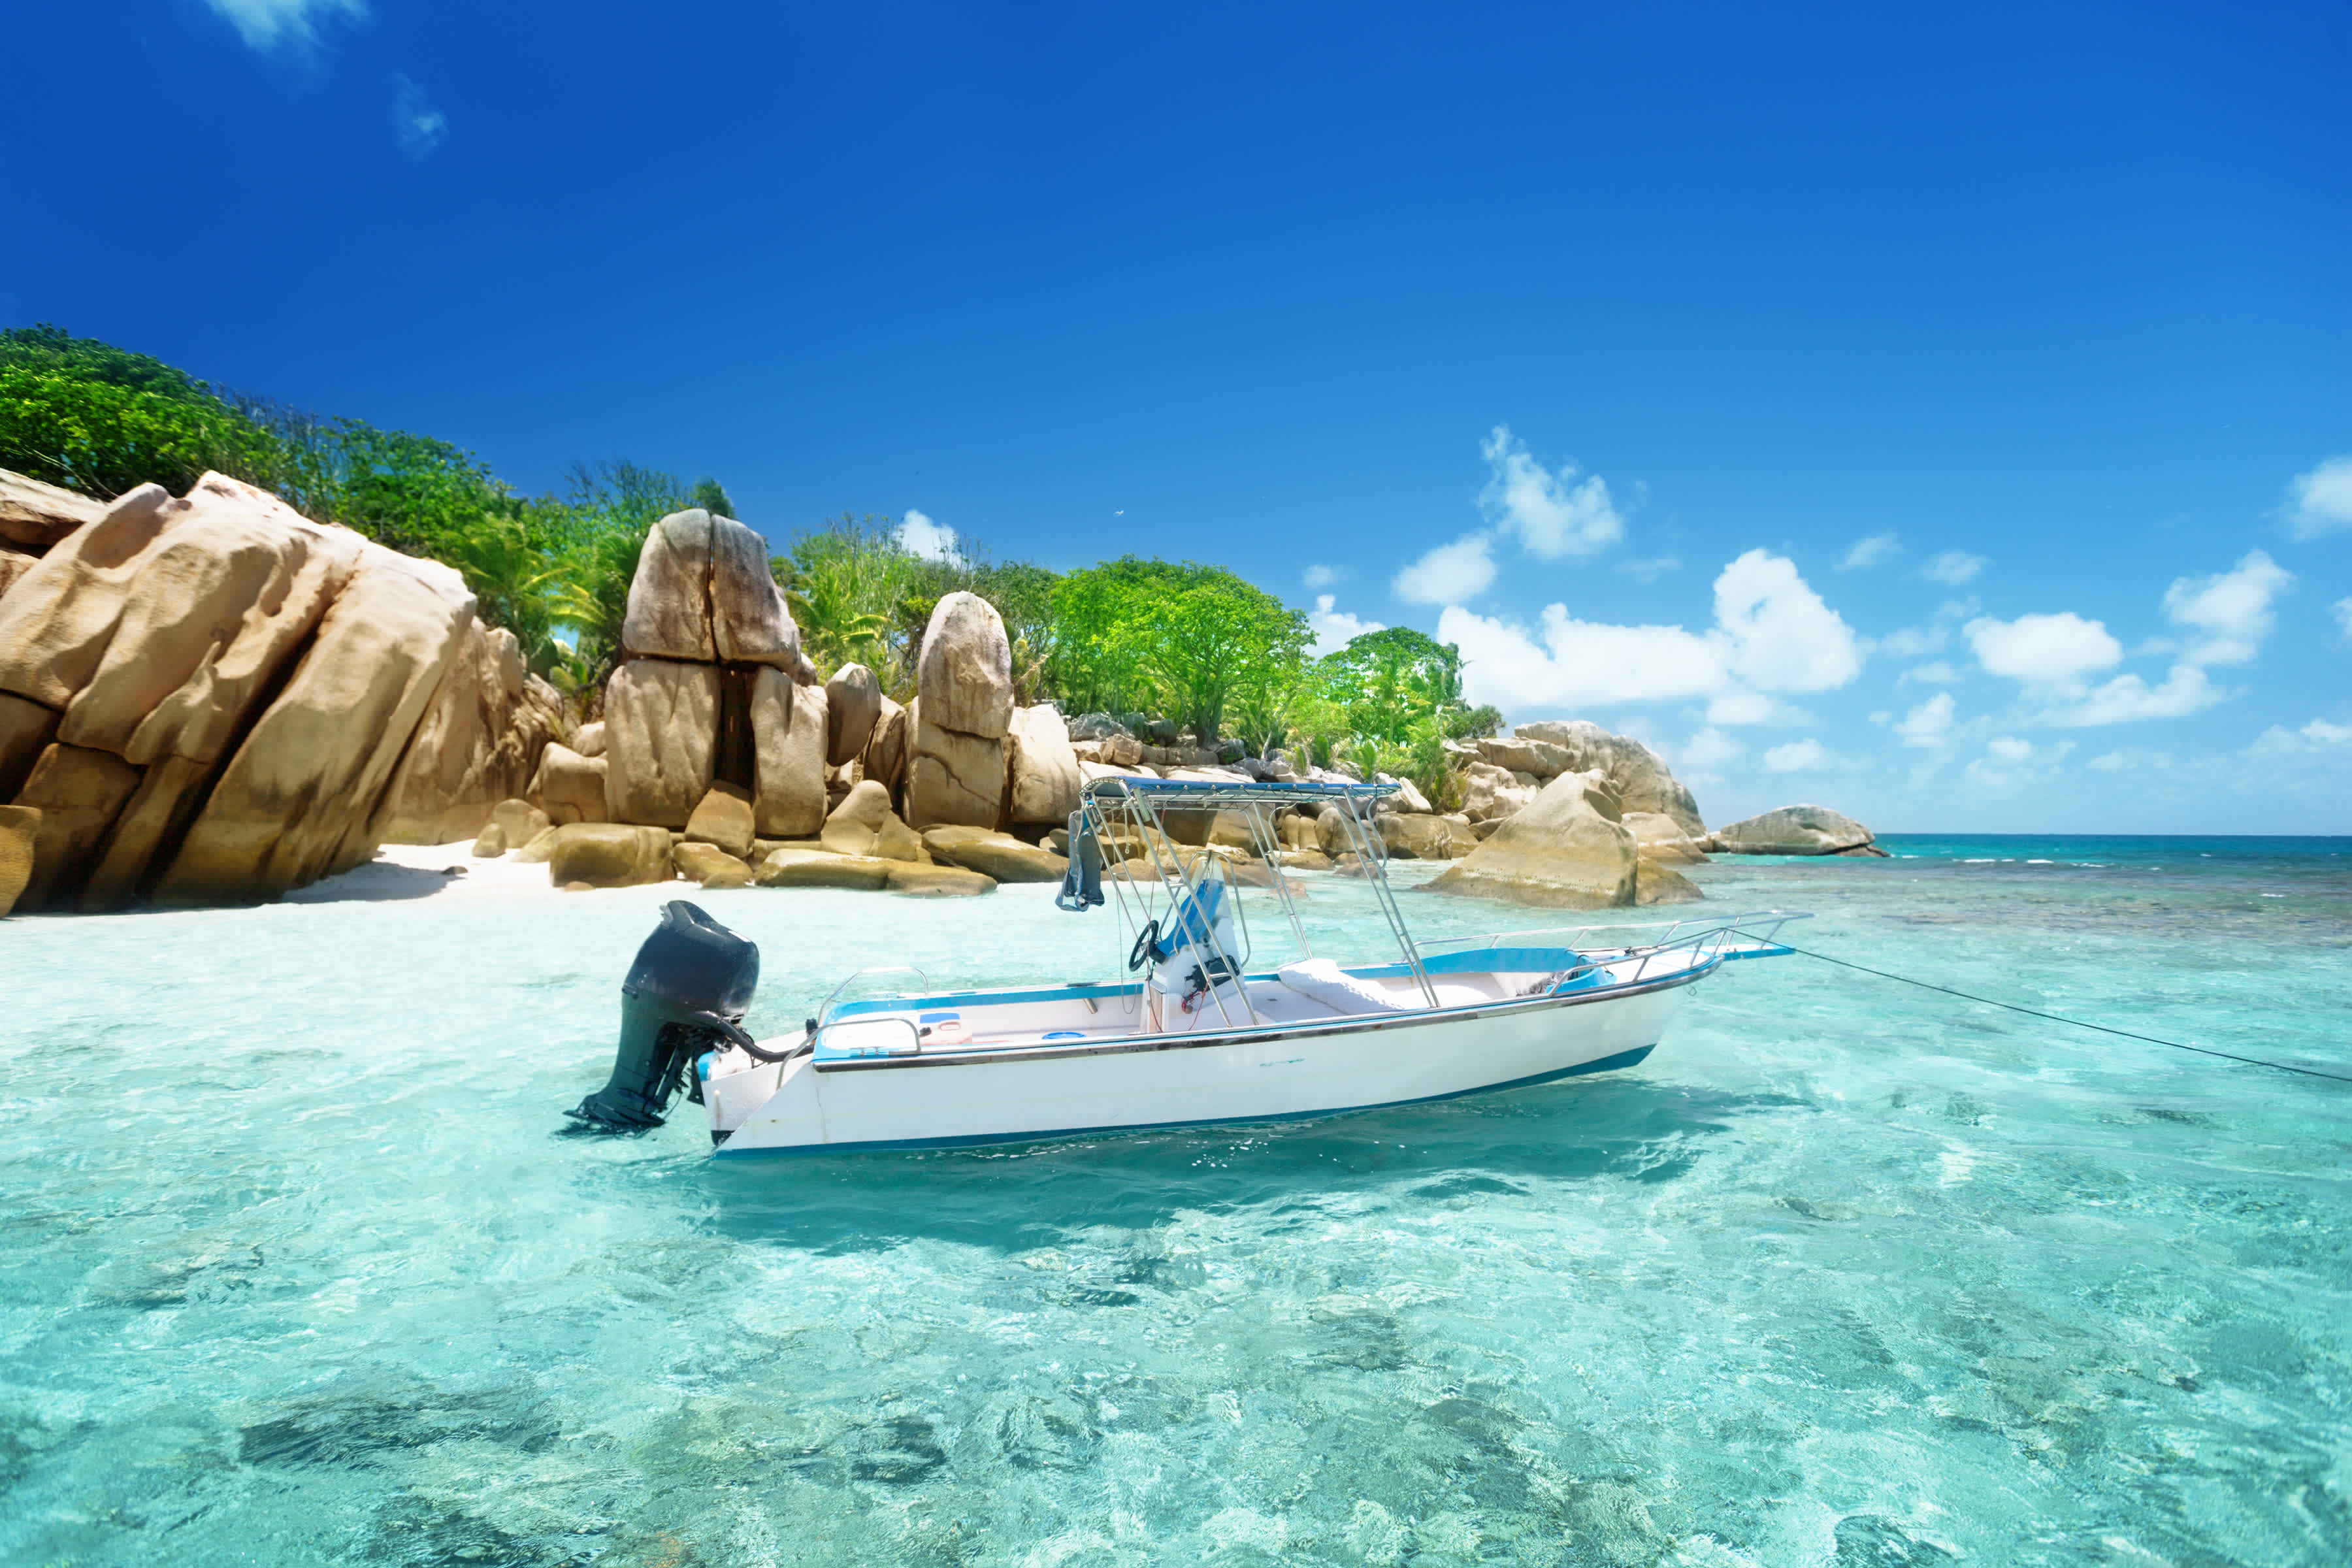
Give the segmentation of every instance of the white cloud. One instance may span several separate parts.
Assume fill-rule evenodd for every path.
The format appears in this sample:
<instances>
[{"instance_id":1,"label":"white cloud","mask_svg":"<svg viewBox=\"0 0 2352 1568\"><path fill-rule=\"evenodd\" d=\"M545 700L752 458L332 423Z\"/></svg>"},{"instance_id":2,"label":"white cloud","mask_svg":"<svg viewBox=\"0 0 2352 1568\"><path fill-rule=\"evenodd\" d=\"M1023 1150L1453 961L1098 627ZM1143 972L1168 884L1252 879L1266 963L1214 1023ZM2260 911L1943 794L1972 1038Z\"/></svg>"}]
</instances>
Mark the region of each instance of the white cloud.
<instances>
[{"instance_id":1,"label":"white cloud","mask_svg":"<svg viewBox=\"0 0 2352 1568\"><path fill-rule=\"evenodd\" d=\"M2053 615L2025 615L2010 623L1984 616L1969 622L1963 629L1980 665L1990 673L2015 679L2031 688L2079 690L2084 676L2118 664L2124 655L2121 646L2099 620L2084 620L2069 611Z\"/></svg>"},{"instance_id":2,"label":"white cloud","mask_svg":"<svg viewBox=\"0 0 2352 1568\"><path fill-rule=\"evenodd\" d=\"M1486 534L1475 532L1454 542L1433 548L1397 574L1391 584L1391 591L1400 598L1412 603L1457 605L1486 592L1496 572Z\"/></svg>"},{"instance_id":3,"label":"white cloud","mask_svg":"<svg viewBox=\"0 0 2352 1568\"><path fill-rule=\"evenodd\" d=\"M1949 686L1960 684L1964 678L1948 661L1937 660L1906 670L1898 678L1897 688L1913 683Z\"/></svg>"},{"instance_id":4,"label":"white cloud","mask_svg":"<svg viewBox=\"0 0 2352 1568\"><path fill-rule=\"evenodd\" d=\"M906 511L898 531L898 541L910 553L922 558L943 561L953 556L957 547L957 535L952 529L937 523L923 512L910 508Z\"/></svg>"},{"instance_id":5,"label":"white cloud","mask_svg":"<svg viewBox=\"0 0 2352 1568\"><path fill-rule=\"evenodd\" d=\"M1902 551L1897 535L1890 531L1864 537L1855 542L1835 565L1840 573L1874 568L1892 559Z\"/></svg>"},{"instance_id":6,"label":"white cloud","mask_svg":"<svg viewBox=\"0 0 2352 1568\"><path fill-rule=\"evenodd\" d=\"M1802 579L1790 561L1757 549L1747 552L1726 567L1714 586L1717 621L1732 640L1731 671L1751 686L1776 691L1819 691L1843 686L1860 673L1864 656L1854 633Z\"/></svg>"},{"instance_id":7,"label":"white cloud","mask_svg":"<svg viewBox=\"0 0 2352 1568\"><path fill-rule=\"evenodd\" d=\"M2041 714L2040 721L2062 726L2088 727L2152 719L2180 717L2220 702L2226 693L2209 680L2200 666L2178 664L2161 685L2152 687L2137 673L2116 677L2077 700Z\"/></svg>"},{"instance_id":8,"label":"white cloud","mask_svg":"<svg viewBox=\"0 0 2352 1568\"><path fill-rule=\"evenodd\" d=\"M2352 454L2327 458L2311 470L2292 479L2289 488L2293 507L2289 521L2295 539L2307 540L2352 527Z\"/></svg>"},{"instance_id":9,"label":"white cloud","mask_svg":"<svg viewBox=\"0 0 2352 1568\"><path fill-rule=\"evenodd\" d=\"M1772 773L1788 773L1822 770L1832 763L1831 754L1815 740L1809 738L1776 746L1766 752L1763 758L1765 767Z\"/></svg>"},{"instance_id":10,"label":"white cloud","mask_svg":"<svg viewBox=\"0 0 2352 1568\"><path fill-rule=\"evenodd\" d=\"M1631 560L1620 563L1613 569L1645 584L1655 582L1660 576L1681 570L1683 564L1677 557L1667 555L1658 557Z\"/></svg>"},{"instance_id":11,"label":"white cloud","mask_svg":"<svg viewBox=\"0 0 2352 1568\"><path fill-rule=\"evenodd\" d=\"M404 75L396 77L397 87L393 113L395 133L403 153L420 160L436 150L446 135L447 125L446 114L433 104L419 85Z\"/></svg>"},{"instance_id":12,"label":"white cloud","mask_svg":"<svg viewBox=\"0 0 2352 1568\"><path fill-rule=\"evenodd\" d=\"M1711 727L1697 731L1689 742L1673 752L1673 761L1694 771L1692 777L1737 760L1746 752L1742 742Z\"/></svg>"},{"instance_id":13,"label":"white cloud","mask_svg":"<svg viewBox=\"0 0 2352 1568\"><path fill-rule=\"evenodd\" d=\"M1307 619L1316 639L1313 650L1315 657L1321 658L1338 651L1357 637L1370 632L1384 629L1382 623L1362 619L1350 613L1338 612L1335 608L1335 595L1324 594L1317 597L1315 609L1307 613Z\"/></svg>"},{"instance_id":14,"label":"white cloud","mask_svg":"<svg viewBox=\"0 0 2352 1568\"><path fill-rule=\"evenodd\" d=\"M1902 737L1906 745L1916 747L1935 747L1943 744L1952 728L1956 704L1951 692L1940 692L1932 698L1913 707L1895 728L1895 733Z\"/></svg>"},{"instance_id":15,"label":"white cloud","mask_svg":"<svg viewBox=\"0 0 2352 1568\"><path fill-rule=\"evenodd\" d=\"M2013 765L2026 762L2032 756L2034 749L2032 743L2016 737L2004 735L1992 738L1987 744L1987 754L1994 762L2008 765Z\"/></svg>"},{"instance_id":16,"label":"white cloud","mask_svg":"<svg viewBox=\"0 0 2352 1568\"><path fill-rule=\"evenodd\" d=\"M2275 724L2263 731L2247 750L2256 756L2302 755L2316 752L2352 752L2352 725L2338 724L2316 718L2294 731Z\"/></svg>"},{"instance_id":17,"label":"white cloud","mask_svg":"<svg viewBox=\"0 0 2352 1568\"><path fill-rule=\"evenodd\" d=\"M1919 568L1919 575L1928 580L1950 586L1960 586L1973 581L1990 563L1986 558L1957 550L1947 550L1931 558Z\"/></svg>"},{"instance_id":18,"label":"white cloud","mask_svg":"<svg viewBox=\"0 0 2352 1568\"><path fill-rule=\"evenodd\" d=\"M2332 603L2328 611L2337 624L2339 630L2347 637L2352 637L2352 596Z\"/></svg>"},{"instance_id":19,"label":"white cloud","mask_svg":"<svg viewBox=\"0 0 2352 1568\"><path fill-rule=\"evenodd\" d=\"M212 9L233 25L247 46L262 53L273 53L281 44L306 49L318 44L320 26L338 17L355 23L365 19L369 14L363 0L206 0Z\"/></svg>"},{"instance_id":20,"label":"white cloud","mask_svg":"<svg viewBox=\"0 0 2352 1568\"><path fill-rule=\"evenodd\" d=\"M1480 448L1490 468L1490 479L1479 500L1487 521L1500 531L1516 533L1526 550L1546 560L1589 556L1618 541L1623 534L1623 521L1613 506L1606 483L1597 475L1578 479L1578 467L1570 462L1555 476L1535 462L1524 443L1514 437L1507 426L1496 425Z\"/></svg>"},{"instance_id":21,"label":"white cloud","mask_svg":"<svg viewBox=\"0 0 2352 1568\"><path fill-rule=\"evenodd\" d=\"M2162 603L2169 619L2205 635L2183 655L2184 662L2199 665L2248 663L2273 627L2272 600L2294 582L2294 575L2278 567L2264 552L2256 549L2242 559L2231 572L2202 578L2179 578L2171 584Z\"/></svg>"},{"instance_id":22,"label":"white cloud","mask_svg":"<svg viewBox=\"0 0 2352 1568\"><path fill-rule=\"evenodd\" d=\"M2172 753L2144 748L2117 748L2092 759L2084 765L2093 770L2108 773L2169 769L2173 763Z\"/></svg>"},{"instance_id":23,"label":"white cloud","mask_svg":"<svg viewBox=\"0 0 2352 1568\"><path fill-rule=\"evenodd\" d=\"M1749 551L1726 566L1715 584L1717 626L1701 634L1675 626L1624 626L1576 620L1560 603L1546 607L1536 632L1449 604L1439 618L1438 637L1461 647L1465 662L1465 681L1472 701L1492 702L1512 713L1574 709L1578 705L1695 697L1719 698L1748 691L1804 692L1827 689L1851 682L1862 666L1862 646L1849 626L1806 584L1790 562L1760 550Z\"/></svg>"},{"instance_id":24,"label":"white cloud","mask_svg":"<svg viewBox=\"0 0 2352 1568\"><path fill-rule=\"evenodd\" d=\"M1310 590L1318 590L1336 586L1347 574L1345 569L1320 563L1308 565L1303 575L1304 584Z\"/></svg>"}]
</instances>

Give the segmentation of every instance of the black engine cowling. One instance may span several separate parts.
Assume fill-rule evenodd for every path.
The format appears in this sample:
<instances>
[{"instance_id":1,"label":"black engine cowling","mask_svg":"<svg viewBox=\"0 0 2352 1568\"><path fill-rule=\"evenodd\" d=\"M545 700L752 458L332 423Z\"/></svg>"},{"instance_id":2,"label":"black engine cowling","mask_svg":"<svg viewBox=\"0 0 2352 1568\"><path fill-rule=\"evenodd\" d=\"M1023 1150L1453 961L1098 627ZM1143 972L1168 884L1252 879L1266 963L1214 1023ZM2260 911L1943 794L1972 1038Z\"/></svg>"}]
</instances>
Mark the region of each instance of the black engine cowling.
<instances>
[{"instance_id":1,"label":"black engine cowling","mask_svg":"<svg viewBox=\"0 0 2352 1568\"><path fill-rule=\"evenodd\" d=\"M621 1034L614 1066L607 1084L568 1112L585 1131L635 1131L660 1125L692 1063L702 1052L730 1043L753 1044L740 1026L759 983L757 945L737 935L690 902L677 900L667 904L658 925L641 946L623 986Z\"/></svg>"}]
</instances>

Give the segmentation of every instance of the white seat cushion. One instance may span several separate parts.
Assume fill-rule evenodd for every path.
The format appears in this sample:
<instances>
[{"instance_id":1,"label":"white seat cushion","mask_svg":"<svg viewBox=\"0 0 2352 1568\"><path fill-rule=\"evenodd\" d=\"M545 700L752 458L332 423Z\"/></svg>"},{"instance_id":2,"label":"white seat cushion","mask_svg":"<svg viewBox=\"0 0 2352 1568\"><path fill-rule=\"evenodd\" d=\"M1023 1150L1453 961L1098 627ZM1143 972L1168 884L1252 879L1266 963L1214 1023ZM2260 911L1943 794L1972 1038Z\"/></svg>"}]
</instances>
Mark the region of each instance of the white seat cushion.
<instances>
[{"instance_id":1,"label":"white seat cushion","mask_svg":"<svg viewBox=\"0 0 2352 1568\"><path fill-rule=\"evenodd\" d=\"M1411 1004L1396 1000L1372 984L1349 975L1330 959L1306 959L1284 965L1276 972L1283 985L1345 1015L1412 1011Z\"/></svg>"}]
</instances>

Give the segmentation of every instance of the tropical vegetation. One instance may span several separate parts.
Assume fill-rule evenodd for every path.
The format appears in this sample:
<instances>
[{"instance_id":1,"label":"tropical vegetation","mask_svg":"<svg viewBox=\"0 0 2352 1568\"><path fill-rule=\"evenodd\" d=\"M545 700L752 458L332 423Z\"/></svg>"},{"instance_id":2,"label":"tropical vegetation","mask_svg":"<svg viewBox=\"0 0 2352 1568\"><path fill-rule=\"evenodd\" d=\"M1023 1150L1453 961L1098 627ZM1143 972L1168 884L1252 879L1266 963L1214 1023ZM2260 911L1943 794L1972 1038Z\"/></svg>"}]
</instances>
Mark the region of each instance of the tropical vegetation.
<instances>
[{"instance_id":1,"label":"tropical vegetation","mask_svg":"<svg viewBox=\"0 0 2352 1568\"><path fill-rule=\"evenodd\" d=\"M1307 762L1409 777L1442 805L1456 789L1446 742L1494 731L1497 714L1465 704L1459 650L1404 627L1370 632L1318 659L1305 615L1219 565L1127 556L1062 574L1028 562L998 562L966 540L945 551L918 552L889 517L843 515L797 533L771 563L820 671L862 663L896 696L911 696L922 636L939 599L961 589L987 598L1005 620L1020 700L1055 700L1066 712L1167 719L1204 744L1234 740L1254 755L1293 745ZM0 331L0 467L105 499L150 480L183 491L208 468L272 489L309 517L350 527L392 548L444 561L464 574L486 621L513 631L531 664L589 710L619 654L627 595L646 532L664 515L693 505L736 516L725 487L621 461L575 464L561 494L523 495L469 452L436 438L324 416L218 387L158 360L45 325Z\"/></svg>"}]
</instances>

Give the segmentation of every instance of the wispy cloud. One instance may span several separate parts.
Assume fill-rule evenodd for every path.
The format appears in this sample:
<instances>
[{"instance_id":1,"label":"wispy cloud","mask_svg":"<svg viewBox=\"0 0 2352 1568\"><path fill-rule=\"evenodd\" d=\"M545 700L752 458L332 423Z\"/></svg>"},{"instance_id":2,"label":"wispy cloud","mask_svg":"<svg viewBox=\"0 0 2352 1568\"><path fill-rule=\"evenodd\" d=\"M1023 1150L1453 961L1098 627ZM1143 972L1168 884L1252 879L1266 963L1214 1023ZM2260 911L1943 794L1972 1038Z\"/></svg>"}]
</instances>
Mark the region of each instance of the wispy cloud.
<instances>
[{"instance_id":1,"label":"wispy cloud","mask_svg":"<svg viewBox=\"0 0 2352 1568\"><path fill-rule=\"evenodd\" d=\"M1621 562L1614 570L1644 584L1649 584L1666 574L1681 570L1683 564L1676 556L1667 555Z\"/></svg>"},{"instance_id":2,"label":"wispy cloud","mask_svg":"<svg viewBox=\"0 0 2352 1568\"><path fill-rule=\"evenodd\" d=\"M1953 727L1956 700L1948 690L1913 707L1894 729L1906 746L1933 748L1943 744Z\"/></svg>"},{"instance_id":3,"label":"wispy cloud","mask_svg":"<svg viewBox=\"0 0 2352 1568\"><path fill-rule=\"evenodd\" d=\"M2290 509L2288 521L2294 538L2305 541L2352 527L2352 454L2327 458L2312 469L2294 479L2289 484Z\"/></svg>"},{"instance_id":4,"label":"wispy cloud","mask_svg":"<svg viewBox=\"0 0 2352 1568\"><path fill-rule=\"evenodd\" d=\"M1836 564L1836 570L1843 573L1873 568L1891 560L1902 551L1898 537L1893 531L1866 536L1855 542Z\"/></svg>"},{"instance_id":5,"label":"wispy cloud","mask_svg":"<svg viewBox=\"0 0 2352 1568\"><path fill-rule=\"evenodd\" d=\"M1318 596L1315 608L1307 615L1307 625L1315 636L1314 655L1319 658L1340 650L1355 637L1370 632L1384 629L1383 623L1363 619L1350 613L1336 611L1336 595L1325 594Z\"/></svg>"},{"instance_id":6,"label":"wispy cloud","mask_svg":"<svg viewBox=\"0 0 2352 1568\"><path fill-rule=\"evenodd\" d=\"M2180 577L2169 586L2163 602L2166 614L2175 623L2202 635L2182 656L2187 662L2201 665L2246 663L2252 659L2260 645L2273 628L2272 602L2294 582L2293 574L2277 566L2263 550L2248 553L2229 572L2201 578Z\"/></svg>"},{"instance_id":7,"label":"wispy cloud","mask_svg":"<svg viewBox=\"0 0 2352 1568\"><path fill-rule=\"evenodd\" d=\"M2342 633L2352 637L2352 596L2333 603L2329 607L2329 612Z\"/></svg>"},{"instance_id":8,"label":"wispy cloud","mask_svg":"<svg viewBox=\"0 0 2352 1568\"><path fill-rule=\"evenodd\" d=\"M396 89L393 112L395 133L402 151L419 161L436 149L446 134L447 123L446 114L432 102L421 86L404 75L395 77Z\"/></svg>"},{"instance_id":9,"label":"wispy cloud","mask_svg":"<svg viewBox=\"0 0 2352 1568\"><path fill-rule=\"evenodd\" d=\"M1947 550L1932 557L1919 568L1919 575L1925 579L1955 587L1972 582L1989 563L1989 559L1957 550Z\"/></svg>"},{"instance_id":10,"label":"wispy cloud","mask_svg":"<svg viewBox=\"0 0 2352 1568\"><path fill-rule=\"evenodd\" d=\"M1347 568L1320 563L1308 565L1303 574L1304 584L1310 590L1319 590L1333 587L1339 584L1348 574Z\"/></svg>"},{"instance_id":11,"label":"wispy cloud","mask_svg":"<svg viewBox=\"0 0 2352 1568\"><path fill-rule=\"evenodd\" d=\"M909 509L905 513L898 531L899 543L911 553L925 559L943 561L952 556L957 547L957 536L954 530L937 523L919 510Z\"/></svg>"},{"instance_id":12,"label":"wispy cloud","mask_svg":"<svg viewBox=\"0 0 2352 1568\"><path fill-rule=\"evenodd\" d=\"M1617 542L1624 532L1623 520L1613 505L1606 482L1598 474L1580 479L1577 465L1569 462L1555 476L1535 461L1524 442L1514 437L1507 426L1496 425L1480 448L1490 468L1490 479L1479 500L1488 522L1501 531L1516 534L1528 552L1547 560L1589 556Z\"/></svg>"},{"instance_id":13,"label":"wispy cloud","mask_svg":"<svg viewBox=\"0 0 2352 1568\"><path fill-rule=\"evenodd\" d=\"M337 19L356 24L370 15L363 0L206 0L212 9L234 26L247 47L268 55L283 49L305 51L317 47L322 27Z\"/></svg>"}]
</instances>

